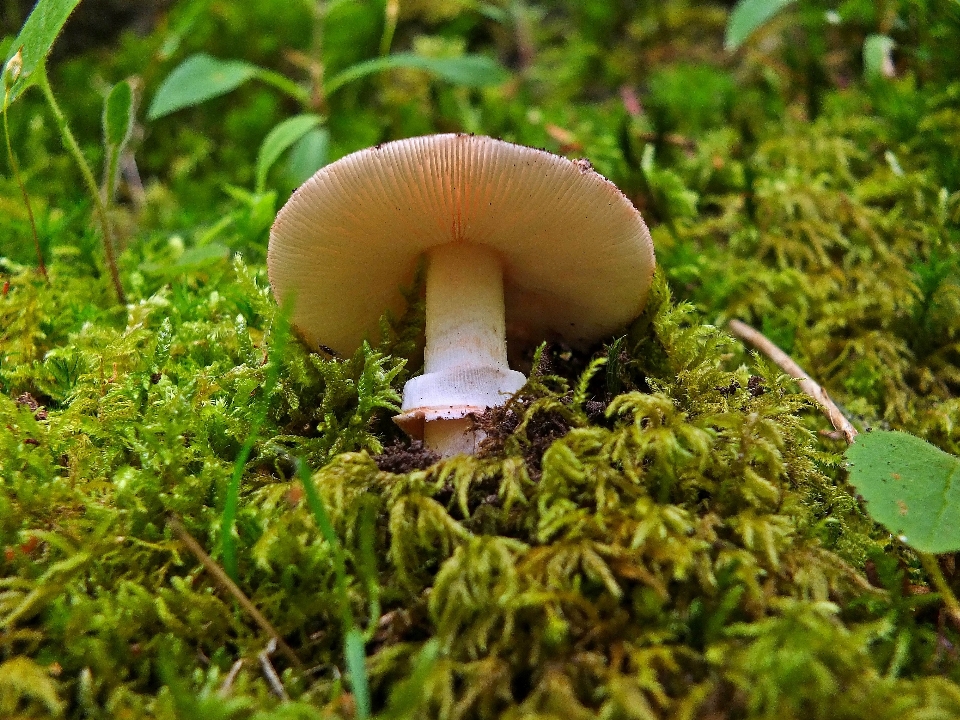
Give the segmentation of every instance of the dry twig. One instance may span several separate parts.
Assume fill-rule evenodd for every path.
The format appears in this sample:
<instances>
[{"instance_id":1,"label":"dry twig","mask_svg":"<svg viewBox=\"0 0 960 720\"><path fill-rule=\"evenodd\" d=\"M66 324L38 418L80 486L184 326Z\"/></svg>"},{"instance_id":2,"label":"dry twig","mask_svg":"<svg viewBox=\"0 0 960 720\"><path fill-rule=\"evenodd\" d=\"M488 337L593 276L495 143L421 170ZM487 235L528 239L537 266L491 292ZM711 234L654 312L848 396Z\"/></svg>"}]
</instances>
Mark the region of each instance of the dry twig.
<instances>
[{"instance_id":1,"label":"dry twig","mask_svg":"<svg viewBox=\"0 0 960 720\"><path fill-rule=\"evenodd\" d=\"M227 697L230 693L232 686L244 663L244 659L242 658L236 660L220 687L217 694L221 697Z\"/></svg>"},{"instance_id":2,"label":"dry twig","mask_svg":"<svg viewBox=\"0 0 960 720\"><path fill-rule=\"evenodd\" d=\"M835 404L824 389L816 382L787 354L760 332L739 320L733 319L727 325L733 334L756 348L797 381L803 392L813 399L822 409L836 430L842 434L848 444L852 443L858 432Z\"/></svg>"},{"instance_id":3,"label":"dry twig","mask_svg":"<svg viewBox=\"0 0 960 720\"><path fill-rule=\"evenodd\" d=\"M171 516L168 520L168 524L178 537L197 558L214 579L235 598L240 605L255 622L276 641L278 647L296 668L303 670L303 664L291 648L283 640L277 631L252 602L217 563L206 553L200 545L186 529L177 517Z\"/></svg>"},{"instance_id":4,"label":"dry twig","mask_svg":"<svg viewBox=\"0 0 960 720\"><path fill-rule=\"evenodd\" d=\"M264 674L267 680L274 692L281 700L288 701L289 697L269 657L277 649L277 638L273 637L268 643L265 649L258 654L259 661Z\"/></svg>"}]
</instances>

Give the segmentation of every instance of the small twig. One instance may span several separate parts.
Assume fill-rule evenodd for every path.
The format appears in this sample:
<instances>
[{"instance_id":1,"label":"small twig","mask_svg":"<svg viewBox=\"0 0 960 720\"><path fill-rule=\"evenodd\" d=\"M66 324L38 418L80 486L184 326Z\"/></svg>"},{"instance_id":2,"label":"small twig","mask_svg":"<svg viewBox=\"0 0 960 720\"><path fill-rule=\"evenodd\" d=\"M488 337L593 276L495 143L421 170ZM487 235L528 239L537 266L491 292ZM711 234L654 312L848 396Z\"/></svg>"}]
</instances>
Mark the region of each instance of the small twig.
<instances>
[{"instance_id":1,"label":"small twig","mask_svg":"<svg viewBox=\"0 0 960 720\"><path fill-rule=\"evenodd\" d=\"M731 320L728 325L733 334L752 345L762 352L798 382L802 390L819 404L835 428L846 440L848 444L852 444L858 433L830 398L826 391L817 383L790 357L761 333L748 325L738 320ZM951 621L956 627L960 629L960 603L942 572L937 558L931 554L917 551L917 555L933 586L939 594Z\"/></svg>"},{"instance_id":2,"label":"small twig","mask_svg":"<svg viewBox=\"0 0 960 720\"><path fill-rule=\"evenodd\" d=\"M226 573L204 550L183 525L177 517L171 515L168 519L168 524L178 537L197 558L218 583L231 594L256 623L275 640L279 648L295 667L302 670L303 664L294 652L283 640L277 631L236 584L229 577Z\"/></svg>"},{"instance_id":3,"label":"small twig","mask_svg":"<svg viewBox=\"0 0 960 720\"><path fill-rule=\"evenodd\" d=\"M225 697L229 695L232 686L244 663L244 659L240 657L232 666L228 674L225 678L218 691L218 695L221 697Z\"/></svg>"},{"instance_id":4,"label":"small twig","mask_svg":"<svg viewBox=\"0 0 960 720\"><path fill-rule=\"evenodd\" d=\"M848 444L852 444L858 432L835 404L824 389L816 382L788 355L760 332L745 323L735 319L727 324L733 334L756 348L797 381L802 391L814 400L822 409L835 429L842 434Z\"/></svg>"},{"instance_id":5,"label":"small twig","mask_svg":"<svg viewBox=\"0 0 960 720\"><path fill-rule=\"evenodd\" d=\"M258 657L264 674L267 680L274 692L281 700L288 701L289 697L284 688L278 674L272 664L269 657L277 648L277 638L273 637L268 643L265 649L258 654Z\"/></svg>"}]
</instances>

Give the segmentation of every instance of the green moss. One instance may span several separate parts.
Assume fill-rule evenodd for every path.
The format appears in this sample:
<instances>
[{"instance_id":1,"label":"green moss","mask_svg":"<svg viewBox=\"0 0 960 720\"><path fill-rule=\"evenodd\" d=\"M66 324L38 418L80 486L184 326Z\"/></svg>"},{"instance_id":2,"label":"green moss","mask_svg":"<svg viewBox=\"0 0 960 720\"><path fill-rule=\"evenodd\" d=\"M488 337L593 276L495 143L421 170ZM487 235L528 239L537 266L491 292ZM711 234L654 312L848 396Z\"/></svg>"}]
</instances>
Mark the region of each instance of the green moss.
<instances>
[{"instance_id":1,"label":"green moss","mask_svg":"<svg viewBox=\"0 0 960 720\"><path fill-rule=\"evenodd\" d=\"M114 306L86 203L37 100L27 94L9 119L52 273L49 286L33 270L28 226L12 179L0 178L0 690L3 717L355 718L333 550L322 537L296 478L297 461L305 460L345 553L347 603L365 640L373 709L384 718L946 718L960 716L958 637L913 555L869 521L844 482L839 442L821 434L829 425L778 368L748 353L719 328L732 316L751 322L788 350L839 401L857 424L907 429L950 452L960 453L960 214L955 147L957 82L947 72L959 38L955 12L928 1L895 3L898 79L880 85L855 82L862 38L879 20L872 7L851 4L822 64L819 116L809 119L788 23L733 59L721 54L723 7L673 0L661 4L556 3L554 8L421 2L400 20L393 45L467 48L518 66L515 81L479 91L445 86L411 73L373 77L338 94L329 108L332 158L365 143L431 130L474 130L588 159L629 194L652 226L660 265L645 313L621 335L584 352L544 345L531 360L530 382L508 406L477 419L489 436L484 451L397 475L378 468L377 454L401 435L390 420L404 380L416 373L424 306L415 286L404 317L383 319L381 334L348 358L334 358L287 336L263 269L266 233L287 177L259 195L237 188L253 176L256 145L274 121L292 113L269 88L247 87L237 96L148 127L136 154L146 185L142 207L124 201L114 211L129 306ZM93 75L111 82L140 71L149 98L169 67L194 50L230 57L249 23L264 23L243 58L298 77L280 51L309 46L305 10L228 4L210 16L186 0L155 33L58 65L51 79L92 157L100 117ZM303 670L278 653L271 658L290 701L279 700L261 670L267 635L203 568L166 522L174 514L221 565L222 519L237 456L252 433L255 447L242 469L235 532L238 585L300 657ZM334 5L324 55L332 69L376 52L382 18L374 6Z\"/></svg>"}]
</instances>

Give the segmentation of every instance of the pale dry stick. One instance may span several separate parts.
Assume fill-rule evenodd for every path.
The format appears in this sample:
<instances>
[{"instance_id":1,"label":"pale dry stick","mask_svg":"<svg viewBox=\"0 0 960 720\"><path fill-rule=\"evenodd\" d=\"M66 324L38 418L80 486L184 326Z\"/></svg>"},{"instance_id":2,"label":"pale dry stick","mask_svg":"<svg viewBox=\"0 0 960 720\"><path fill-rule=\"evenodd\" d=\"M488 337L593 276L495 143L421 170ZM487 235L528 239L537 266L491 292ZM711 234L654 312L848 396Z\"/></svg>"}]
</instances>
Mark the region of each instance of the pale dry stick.
<instances>
[{"instance_id":1,"label":"pale dry stick","mask_svg":"<svg viewBox=\"0 0 960 720\"><path fill-rule=\"evenodd\" d=\"M729 320L728 327L733 334L751 345L768 357L778 366L798 382L802 391L814 400L825 413L835 429L842 434L848 444L852 444L858 432L835 404L824 389L816 382L787 354L760 332L739 320Z\"/></svg>"},{"instance_id":2,"label":"pale dry stick","mask_svg":"<svg viewBox=\"0 0 960 720\"><path fill-rule=\"evenodd\" d=\"M279 677L269 658L269 657L277 648L277 638L271 638L265 649L258 654L258 657L264 674L268 682L276 695L283 701L288 701L289 697L285 690Z\"/></svg>"},{"instance_id":3,"label":"pale dry stick","mask_svg":"<svg viewBox=\"0 0 960 720\"><path fill-rule=\"evenodd\" d=\"M221 697L227 697L232 689L232 686L244 663L244 659L240 658L233 664L228 674L221 685L218 691L218 695Z\"/></svg>"},{"instance_id":4,"label":"pale dry stick","mask_svg":"<svg viewBox=\"0 0 960 720\"><path fill-rule=\"evenodd\" d=\"M178 537L197 558L208 572L210 572L218 583L231 594L256 623L276 641L278 647L291 662L295 666L302 671L304 666L292 649L286 644L272 625L260 612L252 602L217 563L209 556L175 516L170 516L167 523Z\"/></svg>"},{"instance_id":5,"label":"pale dry stick","mask_svg":"<svg viewBox=\"0 0 960 720\"><path fill-rule=\"evenodd\" d=\"M789 356L761 333L743 322L733 319L727 325L733 334L756 348L768 357L798 382L802 390L819 404L837 431L842 434L848 444L852 444L858 433L830 398L826 391L817 383ZM934 555L917 551L917 554L933 585L940 594L949 617L956 627L960 628L960 605L949 584L944 577L937 559Z\"/></svg>"}]
</instances>

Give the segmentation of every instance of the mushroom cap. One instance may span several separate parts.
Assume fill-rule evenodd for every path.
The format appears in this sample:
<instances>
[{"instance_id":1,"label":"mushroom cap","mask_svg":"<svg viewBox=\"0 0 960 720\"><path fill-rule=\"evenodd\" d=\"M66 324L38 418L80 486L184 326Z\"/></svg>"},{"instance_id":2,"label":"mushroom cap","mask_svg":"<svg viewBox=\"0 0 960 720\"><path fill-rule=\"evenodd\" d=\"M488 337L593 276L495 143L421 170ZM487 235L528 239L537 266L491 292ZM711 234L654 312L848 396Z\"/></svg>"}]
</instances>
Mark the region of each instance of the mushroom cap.
<instances>
[{"instance_id":1,"label":"mushroom cap","mask_svg":"<svg viewBox=\"0 0 960 720\"><path fill-rule=\"evenodd\" d=\"M561 339L572 345L583 345L616 331L641 313L654 271L653 245L645 222L626 196L585 161L572 161L551 153L483 136L444 134L399 140L358 151L322 168L299 188L279 212L271 230L267 261L270 283L279 302L294 296L292 322L312 348L322 344L349 356L367 338L376 336L383 311L401 312L405 304L400 289L411 286L419 258L433 246L459 242L486 246L502 258L508 342Z\"/></svg>"}]
</instances>

